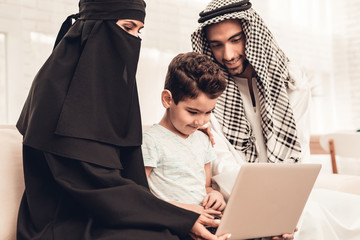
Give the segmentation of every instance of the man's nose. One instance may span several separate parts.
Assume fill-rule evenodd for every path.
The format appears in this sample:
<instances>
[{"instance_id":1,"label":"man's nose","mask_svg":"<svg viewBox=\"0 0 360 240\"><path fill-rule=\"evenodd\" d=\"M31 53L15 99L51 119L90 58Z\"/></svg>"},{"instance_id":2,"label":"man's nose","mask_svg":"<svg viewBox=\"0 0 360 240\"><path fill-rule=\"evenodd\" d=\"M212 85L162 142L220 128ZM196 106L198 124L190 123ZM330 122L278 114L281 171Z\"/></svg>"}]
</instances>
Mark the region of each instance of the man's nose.
<instances>
[{"instance_id":1,"label":"man's nose","mask_svg":"<svg viewBox=\"0 0 360 240\"><path fill-rule=\"evenodd\" d=\"M228 44L225 44L224 49L223 59L226 61L232 61L234 58L234 51L232 47Z\"/></svg>"}]
</instances>

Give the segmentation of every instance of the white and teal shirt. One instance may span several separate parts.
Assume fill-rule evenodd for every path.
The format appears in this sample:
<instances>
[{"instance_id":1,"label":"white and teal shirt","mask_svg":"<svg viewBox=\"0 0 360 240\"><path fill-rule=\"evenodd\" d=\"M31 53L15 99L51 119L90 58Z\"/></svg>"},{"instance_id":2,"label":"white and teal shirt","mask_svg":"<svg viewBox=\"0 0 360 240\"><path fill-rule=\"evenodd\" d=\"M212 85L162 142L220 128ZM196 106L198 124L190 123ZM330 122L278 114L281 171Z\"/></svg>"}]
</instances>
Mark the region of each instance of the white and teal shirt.
<instances>
[{"instance_id":1,"label":"white and teal shirt","mask_svg":"<svg viewBox=\"0 0 360 240\"><path fill-rule=\"evenodd\" d=\"M206 190L205 185L206 181L204 165L212 161L216 158L216 154L210 143L208 136L200 131L196 131L185 139L157 124L155 124L145 132L143 138L143 143L142 148L144 161L144 165L148 167L154 167L148 179L150 189L157 197L166 201L173 201L190 204L200 204L206 195Z\"/></svg>"}]
</instances>

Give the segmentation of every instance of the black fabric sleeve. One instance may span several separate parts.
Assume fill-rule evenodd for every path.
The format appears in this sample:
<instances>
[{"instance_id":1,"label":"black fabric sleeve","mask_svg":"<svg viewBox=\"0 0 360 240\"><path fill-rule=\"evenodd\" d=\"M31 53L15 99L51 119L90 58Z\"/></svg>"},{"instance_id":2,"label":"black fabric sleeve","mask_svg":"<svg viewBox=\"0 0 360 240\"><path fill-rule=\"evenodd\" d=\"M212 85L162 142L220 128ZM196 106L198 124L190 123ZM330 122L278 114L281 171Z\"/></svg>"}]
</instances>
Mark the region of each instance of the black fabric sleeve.
<instances>
[{"instance_id":1,"label":"black fabric sleeve","mask_svg":"<svg viewBox=\"0 0 360 240\"><path fill-rule=\"evenodd\" d=\"M49 167L55 180L80 206L84 208L88 215L106 227L117 228L161 229L166 229L182 238L186 236L189 232L199 215L193 212L176 207L155 197L146 187L138 185L133 181L121 176L121 170L117 169L105 168L94 164L66 158L44 152Z\"/></svg>"}]
</instances>

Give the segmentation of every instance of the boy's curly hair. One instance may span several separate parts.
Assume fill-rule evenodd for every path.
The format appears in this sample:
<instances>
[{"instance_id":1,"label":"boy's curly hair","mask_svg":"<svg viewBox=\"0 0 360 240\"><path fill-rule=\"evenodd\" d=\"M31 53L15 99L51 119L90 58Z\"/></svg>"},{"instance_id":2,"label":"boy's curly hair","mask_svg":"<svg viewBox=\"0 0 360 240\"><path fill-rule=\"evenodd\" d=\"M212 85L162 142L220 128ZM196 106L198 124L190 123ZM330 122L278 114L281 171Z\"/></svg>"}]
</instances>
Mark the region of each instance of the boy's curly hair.
<instances>
[{"instance_id":1,"label":"boy's curly hair","mask_svg":"<svg viewBox=\"0 0 360 240\"><path fill-rule=\"evenodd\" d=\"M202 92L212 99L219 97L226 87L226 80L222 71L217 64L213 62L210 58L205 55L193 52L186 53L182 53L173 58L168 67L168 71L166 76L164 89L169 90L172 94L173 99L175 104L188 98L194 99Z\"/></svg>"}]
</instances>

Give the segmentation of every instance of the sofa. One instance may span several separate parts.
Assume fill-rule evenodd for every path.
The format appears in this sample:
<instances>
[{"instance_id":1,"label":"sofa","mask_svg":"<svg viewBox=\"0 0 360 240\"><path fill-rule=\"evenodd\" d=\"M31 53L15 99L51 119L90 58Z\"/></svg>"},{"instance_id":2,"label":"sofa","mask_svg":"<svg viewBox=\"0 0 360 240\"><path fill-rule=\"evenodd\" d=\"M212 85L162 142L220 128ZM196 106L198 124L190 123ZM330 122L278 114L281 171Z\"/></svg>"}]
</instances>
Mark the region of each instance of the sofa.
<instances>
[{"instance_id":1,"label":"sofa","mask_svg":"<svg viewBox=\"0 0 360 240\"><path fill-rule=\"evenodd\" d=\"M0 159L1 163L0 168L0 240L15 240L17 214L18 209L24 188L24 184L22 162L22 137L13 125L0 125Z\"/></svg>"},{"instance_id":2,"label":"sofa","mask_svg":"<svg viewBox=\"0 0 360 240\"><path fill-rule=\"evenodd\" d=\"M0 240L14 240L16 235L16 225L18 208L20 203L24 188L24 184L22 164L22 137L13 125L0 125L0 158L1 162L0 173ZM329 189L351 193L360 194L360 176L356 176L335 174L320 174L314 187Z\"/></svg>"}]
</instances>

